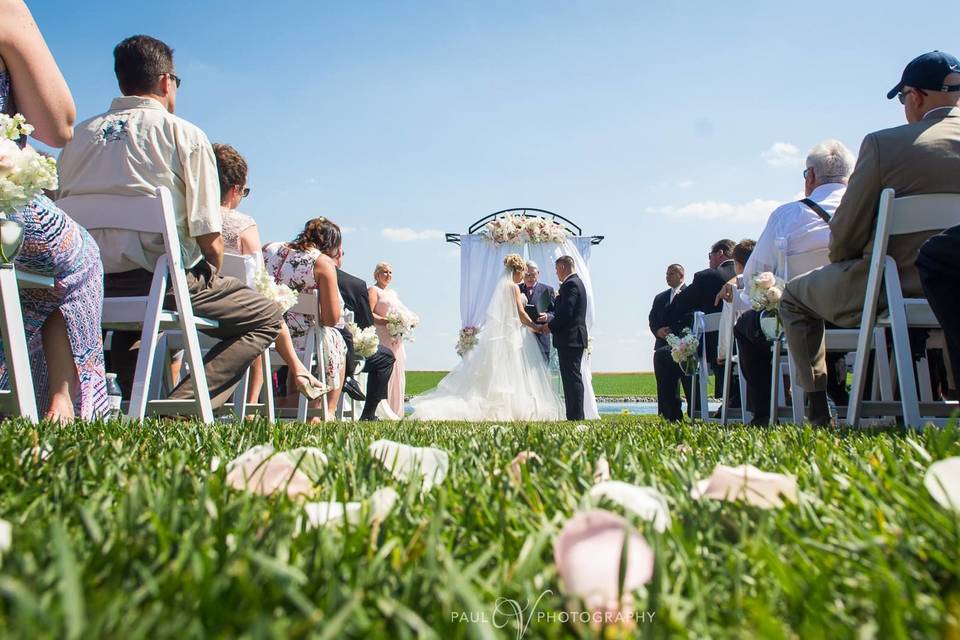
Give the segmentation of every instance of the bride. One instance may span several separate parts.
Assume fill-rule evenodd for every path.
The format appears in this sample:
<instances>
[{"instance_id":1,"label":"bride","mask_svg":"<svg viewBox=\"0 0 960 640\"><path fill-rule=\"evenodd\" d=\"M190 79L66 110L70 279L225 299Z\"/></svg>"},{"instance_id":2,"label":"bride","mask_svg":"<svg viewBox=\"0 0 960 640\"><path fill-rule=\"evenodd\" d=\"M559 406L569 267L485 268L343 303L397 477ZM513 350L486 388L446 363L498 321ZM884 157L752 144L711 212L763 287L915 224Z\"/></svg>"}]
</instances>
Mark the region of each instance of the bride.
<instances>
[{"instance_id":1,"label":"bride","mask_svg":"<svg viewBox=\"0 0 960 640\"><path fill-rule=\"evenodd\" d=\"M411 418L422 420L510 421L531 420L544 421L562 420L565 414L563 402L554 389L534 333L538 326L527 317L519 286L526 265L520 255L510 254L504 259L505 273L496 286L486 317L486 323L478 337L478 343L440 383L436 389L410 401L414 410Z\"/></svg>"}]
</instances>

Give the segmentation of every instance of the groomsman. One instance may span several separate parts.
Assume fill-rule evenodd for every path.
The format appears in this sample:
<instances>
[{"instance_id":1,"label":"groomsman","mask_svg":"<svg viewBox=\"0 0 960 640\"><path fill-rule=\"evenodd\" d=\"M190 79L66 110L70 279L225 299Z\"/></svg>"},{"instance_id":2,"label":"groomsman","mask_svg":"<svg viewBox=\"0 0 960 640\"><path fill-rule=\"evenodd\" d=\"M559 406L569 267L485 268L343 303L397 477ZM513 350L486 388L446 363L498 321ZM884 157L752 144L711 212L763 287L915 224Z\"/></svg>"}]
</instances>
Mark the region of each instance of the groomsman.
<instances>
[{"instance_id":1,"label":"groomsman","mask_svg":"<svg viewBox=\"0 0 960 640\"><path fill-rule=\"evenodd\" d=\"M670 264L666 272L666 282L669 288L655 296L649 315L649 327L655 338L655 350L666 345L664 338L658 333L661 328L667 325L666 318L666 308L673 300L675 296L686 288L684 281L685 272L683 266L678 264Z\"/></svg>"},{"instance_id":2,"label":"groomsman","mask_svg":"<svg viewBox=\"0 0 960 640\"><path fill-rule=\"evenodd\" d=\"M588 337L586 324L587 296L585 286L576 273L574 260L569 256L562 256L556 260L556 273L561 284L553 313L541 314L537 320L548 323L543 331L553 333L553 345L558 349L559 364L565 399L567 420L584 420L583 398L584 390L581 369L582 356L588 344Z\"/></svg>"},{"instance_id":3,"label":"groomsman","mask_svg":"<svg viewBox=\"0 0 960 640\"><path fill-rule=\"evenodd\" d=\"M554 311L554 300L556 296L555 290L550 286L538 281L539 275L539 266L533 261L527 261L524 279L518 286L526 299L525 309L531 321L537 322L538 315ZM550 338L548 334L538 333L536 335L544 360L548 362L550 354Z\"/></svg>"}]
</instances>

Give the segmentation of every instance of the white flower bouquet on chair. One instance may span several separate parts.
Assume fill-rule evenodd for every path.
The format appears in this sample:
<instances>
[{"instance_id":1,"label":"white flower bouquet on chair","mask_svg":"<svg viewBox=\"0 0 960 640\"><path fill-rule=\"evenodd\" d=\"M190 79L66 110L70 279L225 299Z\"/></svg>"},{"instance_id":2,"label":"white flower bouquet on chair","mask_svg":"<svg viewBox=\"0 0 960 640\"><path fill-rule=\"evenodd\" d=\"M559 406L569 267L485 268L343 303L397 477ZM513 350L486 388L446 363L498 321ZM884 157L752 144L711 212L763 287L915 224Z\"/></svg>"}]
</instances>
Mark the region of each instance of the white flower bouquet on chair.
<instances>
[{"instance_id":1,"label":"white flower bouquet on chair","mask_svg":"<svg viewBox=\"0 0 960 640\"><path fill-rule=\"evenodd\" d=\"M698 352L699 344L699 339L693 334L689 328L685 328L680 337L671 333L666 336L666 341L671 349L671 357L681 368L685 375L693 375L697 370L699 366Z\"/></svg>"},{"instance_id":2,"label":"white flower bouquet on chair","mask_svg":"<svg viewBox=\"0 0 960 640\"><path fill-rule=\"evenodd\" d=\"M389 335L397 340L414 341L413 330L419 325L419 317L411 311L404 309L396 309L386 314L386 324Z\"/></svg>"},{"instance_id":3,"label":"white flower bouquet on chair","mask_svg":"<svg viewBox=\"0 0 960 640\"><path fill-rule=\"evenodd\" d=\"M45 189L56 189L58 184L56 161L51 157L42 155L29 146L20 147L18 141L32 133L33 128L20 113L13 116L0 113L0 261L7 263L11 262L19 251L23 238L23 228L19 222L6 219L6 214L28 203Z\"/></svg>"},{"instance_id":4,"label":"white flower bouquet on chair","mask_svg":"<svg viewBox=\"0 0 960 640\"><path fill-rule=\"evenodd\" d=\"M368 358L376 352L379 346L379 338L374 327L370 326L362 330L355 322L350 322L347 326L353 337L354 351L356 355L362 358Z\"/></svg>"},{"instance_id":5,"label":"white flower bouquet on chair","mask_svg":"<svg viewBox=\"0 0 960 640\"><path fill-rule=\"evenodd\" d=\"M760 326L765 335L771 340L776 340L781 332L781 326L778 309L785 285L783 279L777 277L771 272L762 272L752 276L749 287L749 294L752 308L761 313Z\"/></svg>"},{"instance_id":6,"label":"white flower bouquet on chair","mask_svg":"<svg viewBox=\"0 0 960 640\"><path fill-rule=\"evenodd\" d=\"M262 261L258 261L253 279L254 283L254 288L263 296L277 305L283 314L297 303L299 296L297 292L284 283L277 283L274 279L267 271Z\"/></svg>"}]
</instances>

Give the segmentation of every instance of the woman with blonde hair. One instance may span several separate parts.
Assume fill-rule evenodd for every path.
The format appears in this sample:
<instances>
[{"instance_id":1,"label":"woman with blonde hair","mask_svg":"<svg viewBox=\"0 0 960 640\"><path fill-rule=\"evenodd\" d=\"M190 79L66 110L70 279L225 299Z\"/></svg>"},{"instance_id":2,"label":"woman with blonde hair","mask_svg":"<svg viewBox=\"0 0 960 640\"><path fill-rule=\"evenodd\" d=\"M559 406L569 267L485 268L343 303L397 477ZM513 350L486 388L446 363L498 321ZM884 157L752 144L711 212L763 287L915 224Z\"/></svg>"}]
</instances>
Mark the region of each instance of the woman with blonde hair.
<instances>
[{"instance_id":1,"label":"woman with blonde hair","mask_svg":"<svg viewBox=\"0 0 960 640\"><path fill-rule=\"evenodd\" d=\"M395 290L388 289L393 277L392 265L387 262L378 262L373 273L376 284L368 288L368 298L373 314L375 328L381 344L389 348L394 355L395 361L388 388L388 403L392 411L399 416L404 416L405 384L405 350L402 338L396 338L390 335L387 325L387 316L394 311L406 311Z\"/></svg>"},{"instance_id":2,"label":"woman with blonde hair","mask_svg":"<svg viewBox=\"0 0 960 640\"><path fill-rule=\"evenodd\" d=\"M440 383L436 389L411 401L414 411L412 418L424 420L464 420L471 421L504 420L554 421L564 419L565 408L553 385L535 336L542 329L528 318L518 285L523 277L526 264L519 254L509 254L504 261L504 273L497 285L486 314L486 320L478 336L478 343Z\"/></svg>"}]
</instances>

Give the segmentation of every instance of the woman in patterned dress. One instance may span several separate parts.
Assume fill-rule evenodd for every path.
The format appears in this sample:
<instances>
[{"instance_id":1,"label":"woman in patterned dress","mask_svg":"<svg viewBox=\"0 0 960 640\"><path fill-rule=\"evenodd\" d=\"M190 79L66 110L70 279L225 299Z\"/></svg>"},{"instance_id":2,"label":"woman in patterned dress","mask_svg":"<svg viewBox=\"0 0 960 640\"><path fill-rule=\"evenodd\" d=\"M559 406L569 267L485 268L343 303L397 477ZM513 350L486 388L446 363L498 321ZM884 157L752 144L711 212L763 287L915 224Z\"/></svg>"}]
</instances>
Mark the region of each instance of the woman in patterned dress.
<instances>
[{"instance_id":1,"label":"woman in patterned dress","mask_svg":"<svg viewBox=\"0 0 960 640\"><path fill-rule=\"evenodd\" d=\"M341 302L338 288L335 261L342 253L340 228L334 223L322 216L307 222L304 228L293 242L271 242L262 248L267 271L273 276L276 282L285 284L299 292L317 291L320 303L320 320L323 326L322 334L328 356L326 373L327 383L332 389L327 395L329 414L334 415L343 385L346 354L346 345L340 332L333 327L341 326ZM293 312L288 312L283 316L298 351L303 349L307 333L312 326L312 318Z\"/></svg>"},{"instance_id":2,"label":"woman in patterned dress","mask_svg":"<svg viewBox=\"0 0 960 640\"><path fill-rule=\"evenodd\" d=\"M221 198L221 210L223 221L221 233L225 252L236 255L253 255L262 261L260 237L255 219L236 210L239 204L249 193L247 182L248 167L244 158L230 145L218 143L212 144L217 164ZM315 400L326 391L322 383L314 377L298 358L288 329L285 322L275 341L275 349L292 373L297 391L311 400ZM251 364L247 403L258 402L263 381L262 363L259 357Z\"/></svg>"},{"instance_id":3,"label":"woman in patterned dress","mask_svg":"<svg viewBox=\"0 0 960 640\"><path fill-rule=\"evenodd\" d=\"M98 247L89 234L44 196L37 196L29 204L6 214L8 218L20 222L24 228L23 246L15 261L16 267L54 278L54 288L21 290L20 294L26 335L38 405L45 419L66 423L78 416L89 421L106 413L107 401L101 332L103 289L103 270ZM61 147L72 138L75 109L69 90L28 9L21 0L0 0L0 111L10 114L20 111L35 128L34 137L52 147ZM0 361L0 386L7 386L6 364Z\"/></svg>"},{"instance_id":4,"label":"woman in patterned dress","mask_svg":"<svg viewBox=\"0 0 960 640\"><path fill-rule=\"evenodd\" d=\"M381 262L376 265L374 273L375 285L368 288L368 297L377 333L381 343L389 348L393 353L395 360L393 371L390 377L388 389L388 403L395 415L404 416L405 388L405 351L403 340L391 336L388 330L386 316L393 311L405 309L395 290L387 289L392 280L392 266L387 262Z\"/></svg>"}]
</instances>

